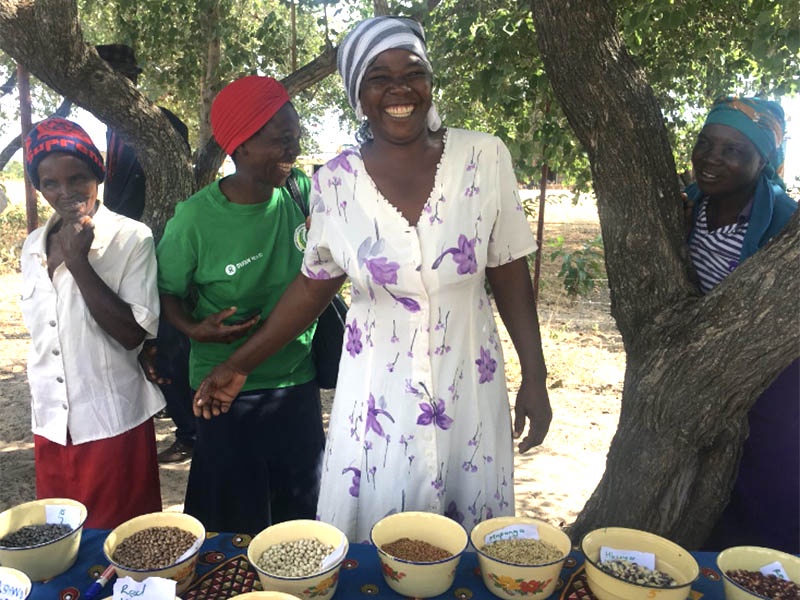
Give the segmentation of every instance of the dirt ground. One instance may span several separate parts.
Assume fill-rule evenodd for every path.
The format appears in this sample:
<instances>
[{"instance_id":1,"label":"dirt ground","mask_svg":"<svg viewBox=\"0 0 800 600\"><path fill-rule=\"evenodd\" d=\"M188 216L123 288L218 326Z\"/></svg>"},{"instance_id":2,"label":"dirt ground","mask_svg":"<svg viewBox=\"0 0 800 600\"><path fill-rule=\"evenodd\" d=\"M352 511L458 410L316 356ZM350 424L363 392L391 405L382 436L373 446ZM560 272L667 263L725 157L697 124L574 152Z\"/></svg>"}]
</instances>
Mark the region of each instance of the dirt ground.
<instances>
[{"instance_id":1,"label":"dirt ground","mask_svg":"<svg viewBox=\"0 0 800 600\"><path fill-rule=\"evenodd\" d=\"M540 287L539 312L545 356L549 372L548 384L554 417L548 436L543 445L523 455L517 454L515 480L517 514L538 517L557 525L573 522L604 472L607 449L617 426L625 360L620 337L609 314L608 293L604 285L588 299L568 299L555 275L560 265L548 259L552 249L548 245L559 236L564 236L568 244L576 246L595 237L599 231L596 210L588 200L575 205L554 195L546 207L545 247ZM35 498L33 449L30 427L30 400L25 367L30 341L19 311L20 274L0 275L0 415L0 510ZM181 510L189 467L187 463L175 466L162 466L160 475L164 507L170 510ZM518 361L505 331L501 325L506 361L506 373L511 402L519 385ZM173 441L171 420L156 420L156 428L159 451ZM324 403L324 414L329 414L330 398L327 394Z\"/></svg>"}]
</instances>

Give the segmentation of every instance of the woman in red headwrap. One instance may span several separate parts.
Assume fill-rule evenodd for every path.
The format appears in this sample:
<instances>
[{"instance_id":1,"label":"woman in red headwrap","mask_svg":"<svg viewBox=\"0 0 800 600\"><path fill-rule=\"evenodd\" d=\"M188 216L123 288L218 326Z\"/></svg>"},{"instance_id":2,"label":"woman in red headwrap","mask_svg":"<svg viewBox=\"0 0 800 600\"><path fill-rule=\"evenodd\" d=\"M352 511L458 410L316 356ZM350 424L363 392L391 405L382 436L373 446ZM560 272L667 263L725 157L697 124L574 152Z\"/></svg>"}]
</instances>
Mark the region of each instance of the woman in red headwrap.
<instances>
[{"instance_id":1,"label":"woman in red headwrap","mask_svg":"<svg viewBox=\"0 0 800 600\"><path fill-rule=\"evenodd\" d=\"M23 277L22 312L32 340L28 363L35 451L37 497L72 497L88 507L87 527L112 528L136 515L162 510L152 415L165 406L159 387L147 380L136 359L146 337L156 337L159 309L156 281L156 263L152 234L145 225L109 211L97 200L98 185L106 176L102 157L84 130L71 121L53 117L37 124L26 138L26 168L32 182L55 211L46 224L30 234L23 247L21 263Z\"/></svg>"},{"instance_id":2,"label":"woman in red headwrap","mask_svg":"<svg viewBox=\"0 0 800 600\"><path fill-rule=\"evenodd\" d=\"M297 114L282 84L269 77L249 76L227 85L214 100L211 112L213 136L235 163L236 173L213 183L178 205L158 247L159 283L164 316L191 339L190 382L195 389L213 366L227 359L269 312L299 271L305 245L305 217L284 185L291 174L307 203L311 183L301 170L292 168L299 153L300 124ZM200 519L209 530L254 533L275 522L299 518L315 518L319 483L318 474L324 441L319 394L310 354L313 326L260 366L253 373L237 399L235 410L214 421L199 420L184 510Z\"/></svg>"}]
</instances>

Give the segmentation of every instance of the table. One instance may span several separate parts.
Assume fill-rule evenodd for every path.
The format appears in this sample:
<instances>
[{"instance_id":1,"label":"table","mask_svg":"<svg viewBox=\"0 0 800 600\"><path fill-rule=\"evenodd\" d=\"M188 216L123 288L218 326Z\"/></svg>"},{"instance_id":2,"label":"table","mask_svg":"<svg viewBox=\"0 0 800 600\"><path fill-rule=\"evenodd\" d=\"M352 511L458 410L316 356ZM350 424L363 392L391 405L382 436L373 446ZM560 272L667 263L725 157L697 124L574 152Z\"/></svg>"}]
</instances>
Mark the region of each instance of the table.
<instances>
[{"instance_id":1,"label":"table","mask_svg":"<svg viewBox=\"0 0 800 600\"><path fill-rule=\"evenodd\" d=\"M195 582L182 595L182 600L224 600L260 587L258 576L247 560L246 553L251 536L227 533L209 533L201 549ZM81 600L82 594L107 566L102 548L108 530L84 530L76 563L69 571L46 582L34 583L30 600ZM356 600L368 597L397 600L404 598L388 587L383 578L375 548L366 544L351 544L341 572L335 600ZM474 552L466 552L460 561L454 585L444 594L436 597L437 600L497 600L485 587L477 566L477 557ZM594 600L586 585L582 553L574 550L567 559L556 591L550 598L562 600ZM693 588L691 600L725 600L720 574L715 565L716 553L692 553L700 565L701 573ZM111 582L102 596L110 595Z\"/></svg>"}]
</instances>

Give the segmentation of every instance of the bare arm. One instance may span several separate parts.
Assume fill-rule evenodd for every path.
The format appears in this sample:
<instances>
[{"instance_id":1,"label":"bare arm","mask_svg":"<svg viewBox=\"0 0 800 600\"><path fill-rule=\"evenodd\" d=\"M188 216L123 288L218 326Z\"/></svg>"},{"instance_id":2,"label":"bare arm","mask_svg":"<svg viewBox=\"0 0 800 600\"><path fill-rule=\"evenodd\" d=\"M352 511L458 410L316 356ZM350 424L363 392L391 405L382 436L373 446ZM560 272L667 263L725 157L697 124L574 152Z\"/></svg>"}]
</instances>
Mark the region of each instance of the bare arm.
<instances>
[{"instance_id":1,"label":"bare arm","mask_svg":"<svg viewBox=\"0 0 800 600\"><path fill-rule=\"evenodd\" d=\"M292 281L271 313L255 333L224 362L213 369L200 385L195 396L195 414L207 418L226 412L244 383L248 374L262 362L271 356L309 327L330 302L345 280L346 276L323 280L310 279L301 273Z\"/></svg>"},{"instance_id":2,"label":"bare arm","mask_svg":"<svg viewBox=\"0 0 800 600\"><path fill-rule=\"evenodd\" d=\"M547 372L543 354L536 306L526 260L521 258L501 266L486 269L487 277L492 290L497 308L518 354L522 373L522 382L516 399L514 428L517 438L523 434L526 419L531 422L528 434L519 444L519 451L523 453L533 447L542 443L549 429L552 413L546 386Z\"/></svg>"},{"instance_id":3,"label":"bare arm","mask_svg":"<svg viewBox=\"0 0 800 600\"><path fill-rule=\"evenodd\" d=\"M240 323L229 325L224 324L223 321L236 313L237 307L233 306L207 316L201 321L196 320L190 313L181 297L169 294L161 294L161 312L173 326L193 340L201 342L230 343L243 337L258 323L260 316L256 315L247 320Z\"/></svg>"},{"instance_id":4,"label":"bare arm","mask_svg":"<svg viewBox=\"0 0 800 600\"><path fill-rule=\"evenodd\" d=\"M142 343L147 333L135 319L130 305L120 298L100 277L89 262L88 255L94 235L94 225L89 220L82 224L65 224L55 236L54 242L59 244L64 257L64 264L72 275L92 316L104 331L128 350L134 349Z\"/></svg>"}]
</instances>

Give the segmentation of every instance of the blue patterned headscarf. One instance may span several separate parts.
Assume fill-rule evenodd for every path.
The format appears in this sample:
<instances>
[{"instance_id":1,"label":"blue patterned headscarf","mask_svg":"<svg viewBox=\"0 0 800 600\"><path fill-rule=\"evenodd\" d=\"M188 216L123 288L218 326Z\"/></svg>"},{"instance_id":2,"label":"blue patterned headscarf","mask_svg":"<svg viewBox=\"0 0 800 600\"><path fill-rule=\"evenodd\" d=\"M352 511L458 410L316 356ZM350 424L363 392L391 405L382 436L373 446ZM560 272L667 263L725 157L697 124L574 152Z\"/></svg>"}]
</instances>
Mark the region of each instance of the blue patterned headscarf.
<instances>
[{"instance_id":1,"label":"blue patterned headscarf","mask_svg":"<svg viewBox=\"0 0 800 600\"><path fill-rule=\"evenodd\" d=\"M704 124L719 124L729 126L739 131L752 142L766 163L763 172L767 179L785 189L785 185L781 178L783 172L785 121L783 108L776 102L755 98L744 98L728 97L717 100L713 105Z\"/></svg>"}]
</instances>

